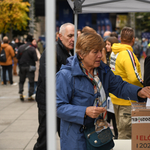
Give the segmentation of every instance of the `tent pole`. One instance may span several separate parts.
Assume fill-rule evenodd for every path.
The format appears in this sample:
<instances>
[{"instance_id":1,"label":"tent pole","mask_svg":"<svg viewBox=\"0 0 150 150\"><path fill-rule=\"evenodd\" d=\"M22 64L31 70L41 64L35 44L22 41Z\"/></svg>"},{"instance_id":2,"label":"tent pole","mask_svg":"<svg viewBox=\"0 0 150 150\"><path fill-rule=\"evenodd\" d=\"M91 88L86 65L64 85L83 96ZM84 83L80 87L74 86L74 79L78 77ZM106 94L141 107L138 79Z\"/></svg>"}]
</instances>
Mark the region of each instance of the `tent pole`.
<instances>
[{"instance_id":1,"label":"tent pole","mask_svg":"<svg viewBox=\"0 0 150 150\"><path fill-rule=\"evenodd\" d=\"M56 150L56 98L55 77L56 69L55 71L56 64L55 57L56 59L55 52L55 1L46 0L45 6L46 10L46 49L46 88L46 105L47 113L46 111L47 127L47 150Z\"/></svg>"},{"instance_id":2,"label":"tent pole","mask_svg":"<svg viewBox=\"0 0 150 150\"><path fill-rule=\"evenodd\" d=\"M78 19L78 14L76 12L74 15L74 23L75 27L74 34L74 56L75 54L75 50L77 38L77 25L78 21L77 23Z\"/></svg>"}]
</instances>

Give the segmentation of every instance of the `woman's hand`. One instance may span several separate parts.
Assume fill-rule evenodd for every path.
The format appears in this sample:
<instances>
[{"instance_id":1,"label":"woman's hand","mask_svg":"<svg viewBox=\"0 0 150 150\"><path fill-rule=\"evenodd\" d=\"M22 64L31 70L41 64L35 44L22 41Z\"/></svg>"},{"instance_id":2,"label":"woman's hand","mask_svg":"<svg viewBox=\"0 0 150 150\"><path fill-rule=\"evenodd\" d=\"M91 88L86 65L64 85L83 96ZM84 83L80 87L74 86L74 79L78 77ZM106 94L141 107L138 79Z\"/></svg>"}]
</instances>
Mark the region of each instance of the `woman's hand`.
<instances>
[{"instance_id":1,"label":"woman's hand","mask_svg":"<svg viewBox=\"0 0 150 150\"><path fill-rule=\"evenodd\" d=\"M86 113L85 114L90 117L92 118L96 118L102 113L106 111L107 110L103 107L90 106L86 108Z\"/></svg>"},{"instance_id":2,"label":"woman's hand","mask_svg":"<svg viewBox=\"0 0 150 150\"><path fill-rule=\"evenodd\" d=\"M150 98L150 86L148 86L143 88L138 92L138 96L142 98Z\"/></svg>"}]
</instances>

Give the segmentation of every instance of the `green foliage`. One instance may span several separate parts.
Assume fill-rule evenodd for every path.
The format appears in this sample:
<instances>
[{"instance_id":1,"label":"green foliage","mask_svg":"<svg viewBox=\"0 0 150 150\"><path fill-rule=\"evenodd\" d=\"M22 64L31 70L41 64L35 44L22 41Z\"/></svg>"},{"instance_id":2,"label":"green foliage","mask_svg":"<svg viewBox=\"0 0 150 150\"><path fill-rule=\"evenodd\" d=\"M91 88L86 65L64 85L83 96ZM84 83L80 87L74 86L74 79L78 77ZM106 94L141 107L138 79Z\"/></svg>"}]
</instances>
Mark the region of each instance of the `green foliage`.
<instances>
[{"instance_id":1,"label":"green foliage","mask_svg":"<svg viewBox=\"0 0 150 150\"><path fill-rule=\"evenodd\" d=\"M150 32L150 12L141 12L143 13L139 12L137 13L135 13L135 17L136 27L137 30L141 30L143 32Z\"/></svg>"},{"instance_id":2,"label":"green foliage","mask_svg":"<svg viewBox=\"0 0 150 150\"><path fill-rule=\"evenodd\" d=\"M27 2L22 2L22 0L2 0L4 1L0 1L0 33L6 33L10 31L11 30L20 30L20 32L23 28L25 30L28 24L28 20L30 20L30 19L27 14L28 11L29 13L29 8L27 8L31 5Z\"/></svg>"}]
</instances>

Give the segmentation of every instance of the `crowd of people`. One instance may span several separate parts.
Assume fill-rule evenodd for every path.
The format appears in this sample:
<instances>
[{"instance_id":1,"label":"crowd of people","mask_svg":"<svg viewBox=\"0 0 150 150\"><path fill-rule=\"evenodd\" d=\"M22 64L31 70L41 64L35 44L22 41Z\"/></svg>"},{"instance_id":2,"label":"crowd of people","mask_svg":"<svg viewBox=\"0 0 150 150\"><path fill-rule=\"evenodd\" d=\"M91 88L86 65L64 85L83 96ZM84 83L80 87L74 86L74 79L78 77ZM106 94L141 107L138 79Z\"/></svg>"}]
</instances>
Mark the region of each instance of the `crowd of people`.
<instances>
[{"instance_id":1,"label":"crowd of people","mask_svg":"<svg viewBox=\"0 0 150 150\"><path fill-rule=\"evenodd\" d=\"M2 42L0 42L0 54L3 49L5 51L6 61L2 62L0 62L1 68L1 84L4 86L8 84L13 85L17 85L17 83L13 82L13 76L19 76L19 88L20 100L23 101L25 96L23 95L24 87L24 83L27 77L29 80L29 85L28 100L32 101L35 99L35 95L36 91L38 78L39 66L39 62L42 52L43 54L44 49L42 48L41 47L41 40L38 41L38 44L37 42L33 37L33 36L29 34L24 42L20 42L18 38L14 38L11 43L7 36L4 36ZM35 67L35 70L29 70L30 67Z\"/></svg>"},{"instance_id":2,"label":"crowd of people","mask_svg":"<svg viewBox=\"0 0 150 150\"><path fill-rule=\"evenodd\" d=\"M81 30L77 29L77 40L74 52L74 36L75 26L71 23L66 23L61 26L59 32L56 33L56 87L57 125L57 131L60 138L61 150L68 150L73 149L84 150L88 150L86 143L86 139L84 135L84 127L93 126L94 126L98 119L105 120L110 128L114 130L114 139L131 139L131 103L136 101L145 102L146 98L150 98L149 74L150 44L146 43L147 39L142 39L142 45L135 36L134 30L129 27L124 27L120 33L121 39L118 39L118 34L115 32L106 31L102 38L93 28L86 26ZM7 61L5 62L0 62L2 68L3 76L1 76L4 85L6 85L8 80L13 86L13 80L12 75L19 75L19 88L20 100L24 102L24 97L23 93L25 80L29 79L28 88L29 86L28 100L33 101L35 93L38 109L38 121L39 119L38 136L37 141L34 146L34 150L46 150L47 136L46 117L47 119L46 108L46 63L45 59L46 51L40 48L40 41L36 42L31 35L27 35L26 43L18 46L18 38L14 39L15 44L9 44L8 37L5 36L1 45L1 50L5 48ZM141 73L140 62L141 55L145 58L144 69L144 82ZM19 73L16 71L17 63L19 66ZM110 145L114 145L112 140Z\"/></svg>"},{"instance_id":3,"label":"crowd of people","mask_svg":"<svg viewBox=\"0 0 150 150\"><path fill-rule=\"evenodd\" d=\"M74 25L70 23L65 23L60 28L59 32L56 33L56 95L57 117L57 131L60 138L61 150L80 149L88 150L86 143L86 139L83 132L83 127L90 124L94 125L95 120L99 118L108 122L109 127L112 119L112 129L114 129L114 139L131 139L131 103L137 101L145 102L147 97L150 97L150 89L149 85L143 86L145 82L143 82L141 74L140 62L139 62L136 54L134 54L134 48L135 39L134 30L129 27L124 27L121 32L121 39L118 39L118 34L115 32L106 31L103 36L103 38L92 28L88 26L85 27L81 30L77 29L77 42L74 54ZM46 125L46 99L45 95L46 93L45 58L46 52L44 52L40 60L40 65L39 78L37 90L37 98L39 122L38 133L38 138L33 150L46 149L47 130ZM131 65L133 60L135 62L136 66ZM112 106L110 110L110 105Z\"/></svg>"}]
</instances>

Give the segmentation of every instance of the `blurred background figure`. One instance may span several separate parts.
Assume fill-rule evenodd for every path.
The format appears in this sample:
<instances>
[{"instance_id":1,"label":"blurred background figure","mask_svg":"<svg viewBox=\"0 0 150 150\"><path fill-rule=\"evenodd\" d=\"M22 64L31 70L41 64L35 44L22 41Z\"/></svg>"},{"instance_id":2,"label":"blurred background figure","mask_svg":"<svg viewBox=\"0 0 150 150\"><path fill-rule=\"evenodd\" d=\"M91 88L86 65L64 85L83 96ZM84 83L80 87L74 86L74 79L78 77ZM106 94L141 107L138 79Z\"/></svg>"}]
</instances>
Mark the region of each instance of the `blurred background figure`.
<instances>
[{"instance_id":1,"label":"blurred background figure","mask_svg":"<svg viewBox=\"0 0 150 150\"><path fill-rule=\"evenodd\" d=\"M39 39L37 45L38 49L40 53L41 54L42 54L44 50L43 45L43 44L40 38Z\"/></svg>"},{"instance_id":2,"label":"blurred background figure","mask_svg":"<svg viewBox=\"0 0 150 150\"><path fill-rule=\"evenodd\" d=\"M0 72L1 76L1 84L3 85L4 84L3 79L3 73L2 68L0 68L1 74ZM8 74L8 70L6 70L6 80L9 84L10 83L9 80ZM1 44L2 42L0 40L0 47L1 49Z\"/></svg>"},{"instance_id":3,"label":"blurred background figure","mask_svg":"<svg viewBox=\"0 0 150 150\"><path fill-rule=\"evenodd\" d=\"M97 34L96 30L95 30L92 28L88 26L86 26L82 29L82 33L96 33Z\"/></svg>"},{"instance_id":4,"label":"blurred background figure","mask_svg":"<svg viewBox=\"0 0 150 150\"><path fill-rule=\"evenodd\" d=\"M110 36L111 32L109 31L105 31L103 35L103 37L104 43L109 36Z\"/></svg>"},{"instance_id":5,"label":"blurred background figure","mask_svg":"<svg viewBox=\"0 0 150 150\"><path fill-rule=\"evenodd\" d=\"M115 32L111 32L110 35L110 37L116 37L118 40L118 34Z\"/></svg>"},{"instance_id":6,"label":"blurred background figure","mask_svg":"<svg viewBox=\"0 0 150 150\"><path fill-rule=\"evenodd\" d=\"M110 55L112 51L111 46L115 43L119 43L117 38L114 36L112 37L108 37L105 42L105 46L102 50L102 55L103 55L101 60L105 63L110 66ZM114 138L117 139L118 139L118 131L116 123L116 120L113 107L113 104L112 104L110 96L107 98L107 121L110 125L111 121L112 121L113 126L111 127L114 131Z\"/></svg>"},{"instance_id":7,"label":"blurred background figure","mask_svg":"<svg viewBox=\"0 0 150 150\"><path fill-rule=\"evenodd\" d=\"M33 39L32 35L28 34L27 38L26 39L27 43L20 46L18 50L17 58L19 61L19 88L20 100L23 101L24 101L24 94L23 96L24 89L24 85L26 78L28 78L30 85L29 91L29 95L28 99L29 101L33 101L34 99L33 95L34 93L34 74L35 70L29 70L30 66L35 66L35 62L37 61L37 56L35 48L32 46L31 46Z\"/></svg>"},{"instance_id":8,"label":"blurred background figure","mask_svg":"<svg viewBox=\"0 0 150 150\"><path fill-rule=\"evenodd\" d=\"M150 42L147 46L146 53L147 56L150 56Z\"/></svg>"},{"instance_id":9,"label":"blurred background figure","mask_svg":"<svg viewBox=\"0 0 150 150\"><path fill-rule=\"evenodd\" d=\"M36 93L37 87L38 78L39 74L39 69L40 61L39 63L41 55L37 47L37 43L35 39L34 38L31 45L35 48L37 56L37 61L35 62L36 64L36 70L34 74L34 94L33 97ZM30 88L30 83L29 86Z\"/></svg>"},{"instance_id":10,"label":"blurred background figure","mask_svg":"<svg viewBox=\"0 0 150 150\"><path fill-rule=\"evenodd\" d=\"M56 32L56 43L58 40L59 36L59 32Z\"/></svg>"},{"instance_id":11,"label":"blurred background figure","mask_svg":"<svg viewBox=\"0 0 150 150\"><path fill-rule=\"evenodd\" d=\"M144 59L148 56L146 56L146 51L148 43L148 40L146 38L142 38L142 46L143 50L142 48L143 52L143 54L142 52Z\"/></svg>"},{"instance_id":12,"label":"blurred background figure","mask_svg":"<svg viewBox=\"0 0 150 150\"><path fill-rule=\"evenodd\" d=\"M107 64L110 65L110 55L112 51L112 48L111 48L114 43L119 43L117 38L115 37L109 37L107 38L105 44L106 42L106 52Z\"/></svg>"},{"instance_id":13,"label":"blurred background figure","mask_svg":"<svg viewBox=\"0 0 150 150\"><path fill-rule=\"evenodd\" d=\"M134 53L137 57L140 63L141 54L142 50L142 47L140 43L138 38L136 36L135 41L135 42L133 46L133 51Z\"/></svg>"},{"instance_id":14,"label":"blurred background figure","mask_svg":"<svg viewBox=\"0 0 150 150\"><path fill-rule=\"evenodd\" d=\"M15 55L13 59L13 75L18 75L17 72L17 67L18 59L16 58L18 51L19 43L19 39L18 38L14 38L14 42L13 40L11 44L10 42L10 44L13 48Z\"/></svg>"},{"instance_id":15,"label":"blurred background figure","mask_svg":"<svg viewBox=\"0 0 150 150\"><path fill-rule=\"evenodd\" d=\"M79 37L81 35L82 31L83 30L79 29L77 31L77 37Z\"/></svg>"},{"instance_id":16,"label":"blurred background figure","mask_svg":"<svg viewBox=\"0 0 150 150\"><path fill-rule=\"evenodd\" d=\"M3 44L1 44L1 46L0 53L3 48L5 50L6 58L6 62L0 62L1 67L2 65L3 77L3 82L5 86L7 84L6 79L6 71L8 70L9 77L9 81L12 86L13 84L12 69L12 60L15 55L14 51L12 47L13 46L10 46L8 42L9 42L9 40L7 36L4 36L3 39Z\"/></svg>"}]
</instances>

